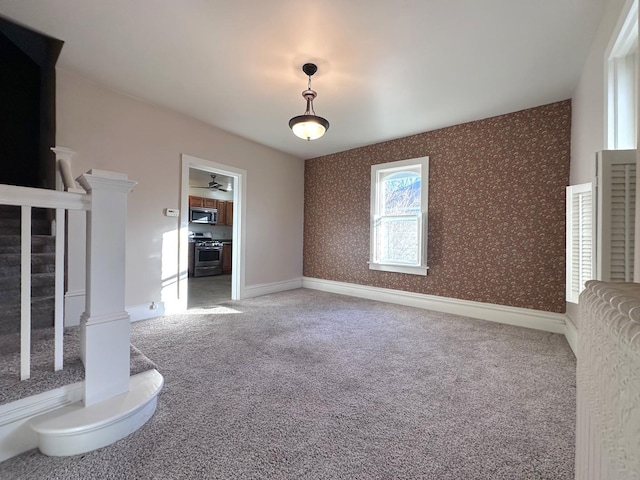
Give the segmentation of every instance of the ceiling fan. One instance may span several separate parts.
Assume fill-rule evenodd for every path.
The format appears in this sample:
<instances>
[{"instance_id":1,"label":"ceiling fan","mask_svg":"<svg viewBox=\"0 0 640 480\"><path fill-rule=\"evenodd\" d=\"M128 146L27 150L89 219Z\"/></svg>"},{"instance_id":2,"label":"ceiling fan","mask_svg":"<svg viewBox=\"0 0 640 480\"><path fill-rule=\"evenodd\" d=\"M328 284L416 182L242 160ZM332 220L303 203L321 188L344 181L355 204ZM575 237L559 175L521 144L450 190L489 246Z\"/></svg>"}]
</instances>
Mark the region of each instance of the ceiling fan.
<instances>
[{"instance_id":1,"label":"ceiling fan","mask_svg":"<svg viewBox=\"0 0 640 480\"><path fill-rule=\"evenodd\" d=\"M212 174L210 175L212 179L209 183L208 186L194 186L191 188L204 188L212 190L216 190L224 192L228 192L228 187L226 188L224 187L226 186L220 183L215 180L217 176L218 175Z\"/></svg>"}]
</instances>

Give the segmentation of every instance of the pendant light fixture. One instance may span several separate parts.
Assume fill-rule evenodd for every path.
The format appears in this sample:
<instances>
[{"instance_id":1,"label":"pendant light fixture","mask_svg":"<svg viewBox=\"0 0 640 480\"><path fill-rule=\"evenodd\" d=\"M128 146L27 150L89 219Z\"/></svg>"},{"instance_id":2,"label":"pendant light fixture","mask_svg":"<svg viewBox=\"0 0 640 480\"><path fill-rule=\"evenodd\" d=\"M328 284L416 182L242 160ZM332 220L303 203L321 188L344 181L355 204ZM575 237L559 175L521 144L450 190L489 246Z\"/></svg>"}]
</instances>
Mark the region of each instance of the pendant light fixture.
<instances>
[{"instance_id":1,"label":"pendant light fixture","mask_svg":"<svg viewBox=\"0 0 640 480\"><path fill-rule=\"evenodd\" d=\"M310 63L305 63L302 68L303 72L308 76L308 88L301 93L306 102L306 109L304 114L292 118L289 122L289 126L292 130L294 134L300 138L308 140L313 140L322 137L329 128L329 122L325 119L316 115L313 106L313 101L317 95L315 91L311 89L311 76L315 74L317 70L317 65Z\"/></svg>"}]
</instances>

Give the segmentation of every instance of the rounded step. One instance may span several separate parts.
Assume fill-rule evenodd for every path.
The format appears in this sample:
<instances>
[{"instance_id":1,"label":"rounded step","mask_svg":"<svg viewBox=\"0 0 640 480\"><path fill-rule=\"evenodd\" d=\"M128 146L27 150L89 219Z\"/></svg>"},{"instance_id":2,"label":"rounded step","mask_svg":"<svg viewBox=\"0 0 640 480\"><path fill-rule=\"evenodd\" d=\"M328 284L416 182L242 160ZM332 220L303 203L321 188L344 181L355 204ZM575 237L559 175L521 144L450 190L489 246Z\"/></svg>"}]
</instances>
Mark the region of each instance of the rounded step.
<instances>
[{"instance_id":1,"label":"rounded step","mask_svg":"<svg viewBox=\"0 0 640 480\"><path fill-rule=\"evenodd\" d=\"M142 427L154 413L157 405L157 396L162 388L164 381L162 375L153 369L130 377L129 391L85 408L82 401L33 418L28 422L38 437L38 447L43 454L51 456L68 456L82 454L111 444L127 436Z\"/></svg>"}]
</instances>

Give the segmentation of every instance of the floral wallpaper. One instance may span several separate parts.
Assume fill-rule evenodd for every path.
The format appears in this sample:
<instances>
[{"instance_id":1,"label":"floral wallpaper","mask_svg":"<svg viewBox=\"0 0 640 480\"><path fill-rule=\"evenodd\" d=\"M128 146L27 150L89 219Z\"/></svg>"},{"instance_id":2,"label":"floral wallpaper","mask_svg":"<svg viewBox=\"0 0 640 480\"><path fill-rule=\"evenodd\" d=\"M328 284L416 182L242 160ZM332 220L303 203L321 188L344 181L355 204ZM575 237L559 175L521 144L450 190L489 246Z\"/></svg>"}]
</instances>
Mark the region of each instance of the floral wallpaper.
<instances>
[{"instance_id":1,"label":"floral wallpaper","mask_svg":"<svg viewBox=\"0 0 640 480\"><path fill-rule=\"evenodd\" d=\"M304 276L489 303L563 313L565 306L565 188L569 181L571 114L570 99L526 110L428 132L308 160L305 167ZM369 247L370 165L418 157L429 156L428 276L421 276L368 270Z\"/></svg>"}]
</instances>

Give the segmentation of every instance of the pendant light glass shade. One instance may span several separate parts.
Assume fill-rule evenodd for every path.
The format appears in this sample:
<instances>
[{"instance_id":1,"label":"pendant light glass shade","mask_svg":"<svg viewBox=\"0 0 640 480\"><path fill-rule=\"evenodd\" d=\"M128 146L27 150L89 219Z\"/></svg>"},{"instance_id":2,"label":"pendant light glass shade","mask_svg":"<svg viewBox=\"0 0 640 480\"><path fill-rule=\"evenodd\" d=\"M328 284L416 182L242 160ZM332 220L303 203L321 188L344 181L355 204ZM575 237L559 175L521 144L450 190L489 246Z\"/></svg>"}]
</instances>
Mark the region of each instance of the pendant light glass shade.
<instances>
[{"instance_id":1,"label":"pendant light glass shade","mask_svg":"<svg viewBox=\"0 0 640 480\"><path fill-rule=\"evenodd\" d=\"M322 137L325 133L329 126L328 120L314 115L309 115L305 114L305 115L296 116L290 120L289 125L295 135L300 138L308 140L313 140Z\"/></svg>"},{"instance_id":2,"label":"pendant light glass shade","mask_svg":"<svg viewBox=\"0 0 640 480\"><path fill-rule=\"evenodd\" d=\"M308 89L301 93L307 104L304 114L292 118L289 122L289 126L292 130L294 134L300 138L308 140L313 140L322 137L329 128L329 122L325 119L316 115L313 106L313 101L318 94L311 89L311 77L317 70L316 65L308 63L302 67L303 72L309 76Z\"/></svg>"}]
</instances>

